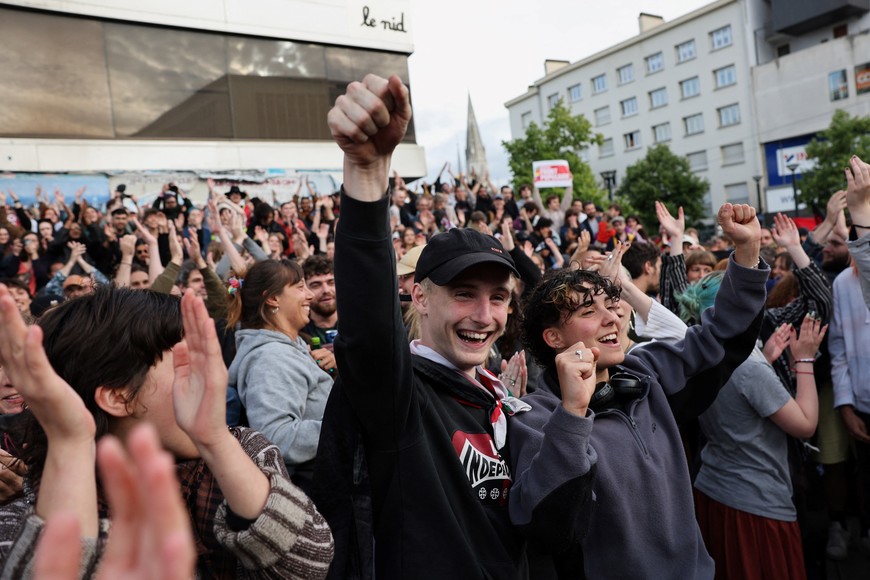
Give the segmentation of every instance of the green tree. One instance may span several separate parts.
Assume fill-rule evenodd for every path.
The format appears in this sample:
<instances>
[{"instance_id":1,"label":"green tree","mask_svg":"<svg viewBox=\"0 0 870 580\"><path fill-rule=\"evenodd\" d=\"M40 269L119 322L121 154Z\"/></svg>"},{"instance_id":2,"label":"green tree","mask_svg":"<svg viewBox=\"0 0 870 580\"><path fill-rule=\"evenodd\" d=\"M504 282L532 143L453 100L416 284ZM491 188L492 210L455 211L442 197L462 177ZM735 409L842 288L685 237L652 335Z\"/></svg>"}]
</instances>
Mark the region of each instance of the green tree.
<instances>
[{"instance_id":1,"label":"green tree","mask_svg":"<svg viewBox=\"0 0 870 580\"><path fill-rule=\"evenodd\" d=\"M657 223L654 201L659 200L664 202L674 216L679 206L683 207L687 223L696 223L706 216L703 203L704 194L709 190L709 182L705 179L700 178L692 172L686 159L671 152L667 145L657 145L649 149L645 157L626 169L626 174L617 191L617 196L631 206L641 218L642 223L646 224L649 232L651 225Z\"/></svg>"},{"instance_id":2,"label":"green tree","mask_svg":"<svg viewBox=\"0 0 870 580\"><path fill-rule=\"evenodd\" d=\"M851 116L843 110L836 110L828 128L818 134L806 147L806 152L809 159L815 162L815 168L797 177L798 199L811 207L815 205L824 208L831 195L838 190L846 188L844 169L848 166L851 155L857 155L866 161L870 156L870 117Z\"/></svg>"},{"instance_id":3,"label":"green tree","mask_svg":"<svg viewBox=\"0 0 870 580\"><path fill-rule=\"evenodd\" d=\"M574 196L585 200L590 199L599 202L604 198L590 166L579 158L578 152L593 145L601 144L602 136L592 132L590 123L583 115L573 115L561 100L550 110L543 127L533 122L529 125L523 138L501 142L507 152L515 190L523 183L533 183L533 174L532 165L534 161L556 159L567 160L573 177Z\"/></svg>"}]
</instances>

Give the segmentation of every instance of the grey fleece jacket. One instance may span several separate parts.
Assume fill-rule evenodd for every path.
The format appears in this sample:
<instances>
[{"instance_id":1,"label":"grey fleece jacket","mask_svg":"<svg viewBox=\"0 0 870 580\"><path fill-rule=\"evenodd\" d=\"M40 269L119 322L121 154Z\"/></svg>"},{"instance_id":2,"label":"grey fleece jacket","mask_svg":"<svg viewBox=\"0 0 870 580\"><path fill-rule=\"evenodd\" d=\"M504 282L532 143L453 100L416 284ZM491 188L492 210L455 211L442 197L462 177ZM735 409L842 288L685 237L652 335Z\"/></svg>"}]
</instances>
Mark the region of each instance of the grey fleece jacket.
<instances>
[{"instance_id":1,"label":"grey fleece jacket","mask_svg":"<svg viewBox=\"0 0 870 580\"><path fill-rule=\"evenodd\" d=\"M534 542L548 547L546 551L568 554L579 545L583 551L586 578L675 579L713 579L715 566L706 549L695 518L690 475L669 397L678 395L691 379L706 369L722 364L729 339L742 335L763 309L769 267L762 262L757 270L742 267L731 259L713 307L704 312L701 324L689 328L684 339L675 343L651 342L631 351L616 370L627 371L639 377L646 390L642 397L627 403L627 409L610 409L578 418L563 409L559 396L546 386L523 398L533 410L513 416L507 437L513 462L514 482L510 498L510 519ZM694 384L694 389L719 388L715 385Z\"/></svg>"},{"instance_id":2,"label":"grey fleece jacket","mask_svg":"<svg viewBox=\"0 0 870 580\"><path fill-rule=\"evenodd\" d=\"M319 368L309 353L308 345L300 338L293 340L278 331L245 329L235 332L237 353L229 369L229 386L236 388L247 415L250 427L262 433L280 449L289 473L310 477L313 472L313 461L316 456L325 406L333 383L332 378Z\"/></svg>"}]
</instances>

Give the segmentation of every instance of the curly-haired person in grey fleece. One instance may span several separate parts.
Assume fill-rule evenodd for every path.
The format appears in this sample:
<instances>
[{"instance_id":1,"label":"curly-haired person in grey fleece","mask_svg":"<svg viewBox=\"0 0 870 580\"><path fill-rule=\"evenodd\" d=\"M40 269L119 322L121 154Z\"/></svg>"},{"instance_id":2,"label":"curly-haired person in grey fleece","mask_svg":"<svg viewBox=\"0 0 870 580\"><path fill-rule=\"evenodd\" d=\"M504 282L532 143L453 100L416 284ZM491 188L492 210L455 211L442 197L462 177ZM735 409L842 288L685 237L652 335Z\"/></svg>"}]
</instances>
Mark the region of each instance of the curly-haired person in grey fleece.
<instances>
[{"instance_id":1,"label":"curly-haired person in grey fleece","mask_svg":"<svg viewBox=\"0 0 870 580\"><path fill-rule=\"evenodd\" d=\"M81 578L91 578L100 572L106 535L111 536L111 518L124 515L108 513L95 472L95 441L108 433L124 441L135 427L147 421L155 427L162 447L173 460L196 549L195 576L210 578L324 578L333 556L331 531L310 500L290 481L278 449L257 432L247 429L227 429L225 422L227 375L213 323L203 302L189 290L182 300L150 291L103 289L50 310L40 321L41 329L27 329L16 312L7 291L0 285L0 363L11 369L38 369L40 373L21 373L14 381L31 407L24 415L28 443L21 456L30 467L25 487L28 504L8 553L2 554L4 579L31 576L36 540L46 521L66 511L78 518L82 539Z\"/></svg>"},{"instance_id":2,"label":"curly-haired person in grey fleece","mask_svg":"<svg viewBox=\"0 0 870 580\"><path fill-rule=\"evenodd\" d=\"M257 263L249 269L240 288L233 293L229 306L228 326L241 325L235 336L237 351L229 370L229 387L237 389L240 400L245 409L250 427L259 431L278 446L294 482L305 490L313 477L313 465L317 452L326 401L332 388L336 365L333 353L325 349L311 351L299 332L308 324L312 292L307 288L301 266L289 260L268 260Z\"/></svg>"}]
</instances>

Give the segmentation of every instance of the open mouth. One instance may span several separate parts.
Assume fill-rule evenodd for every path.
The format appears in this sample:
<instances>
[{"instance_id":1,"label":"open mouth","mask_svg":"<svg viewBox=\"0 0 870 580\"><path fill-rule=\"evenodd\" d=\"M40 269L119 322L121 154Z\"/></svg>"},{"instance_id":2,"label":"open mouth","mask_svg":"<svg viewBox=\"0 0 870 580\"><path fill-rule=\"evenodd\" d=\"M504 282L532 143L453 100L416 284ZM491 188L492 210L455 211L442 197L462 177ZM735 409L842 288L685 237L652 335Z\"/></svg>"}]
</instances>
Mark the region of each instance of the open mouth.
<instances>
[{"instance_id":1,"label":"open mouth","mask_svg":"<svg viewBox=\"0 0 870 580\"><path fill-rule=\"evenodd\" d=\"M470 345L477 346L484 344L488 339L492 333L486 332L477 332L465 330L458 330L456 334L462 342Z\"/></svg>"},{"instance_id":2,"label":"open mouth","mask_svg":"<svg viewBox=\"0 0 870 580\"><path fill-rule=\"evenodd\" d=\"M614 346L619 345L618 336L615 332L606 335L598 339L598 342L607 345Z\"/></svg>"}]
</instances>

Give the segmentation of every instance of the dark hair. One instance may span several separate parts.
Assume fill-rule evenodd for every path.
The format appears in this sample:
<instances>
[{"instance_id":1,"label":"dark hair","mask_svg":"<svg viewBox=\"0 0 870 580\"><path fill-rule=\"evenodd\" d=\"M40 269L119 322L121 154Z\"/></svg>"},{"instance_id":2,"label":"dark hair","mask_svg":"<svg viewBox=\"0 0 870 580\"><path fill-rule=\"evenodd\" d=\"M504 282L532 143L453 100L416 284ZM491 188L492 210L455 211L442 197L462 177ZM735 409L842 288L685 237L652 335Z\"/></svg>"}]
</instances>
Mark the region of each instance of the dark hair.
<instances>
[{"instance_id":1,"label":"dark hair","mask_svg":"<svg viewBox=\"0 0 870 580\"><path fill-rule=\"evenodd\" d=\"M28 296L33 297L33 295L28 285L18 278L11 277L9 278L4 278L0 279L0 283L8 287L14 287L21 290L27 292Z\"/></svg>"},{"instance_id":2,"label":"dark hair","mask_svg":"<svg viewBox=\"0 0 870 580\"><path fill-rule=\"evenodd\" d=\"M254 212L254 224L258 225L262 225L266 223L266 219L270 217L274 218L275 210L269 204L261 202L255 207Z\"/></svg>"},{"instance_id":3,"label":"dark hair","mask_svg":"<svg viewBox=\"0 0 870 580\"><path fill-rule=\"evenodd\" d=\"M554 366L555 352L544 340L543 332L548 328L564 324L575 311L582 307L591 305L597 295L604 294L613 301L619 301L621 289L596 272L586 270L566 268L547 272L526 298L523 310L523 342L541 366L550 367Z\"/></svg>"},{"instance_id":4,"label":"dark hair","mask_svg":"<svg viewBox=\"0 0 870 580\"><path fill-rule=\"evenodd\" d=\"M228 308L227 327L231 328L240 323L242 329L262 329L271 323L266 317L266 299L281 293L286 286L296 284L304 279L302 267L298 263L285 259L280 260L263 260L253 265L247 272L240 288L233 293Z\"/></svg>"},{"instance_id":5,"label":"dark hair","mask_svg":"<svg viewBox=\"0 0 870 580\"><path fill-rule=\"evenodd\" d=\"M552 228L553 223L551 219L544 217L542 217L534 224L533 229L538 232L544 228L548 227Z\"/></svg>"},{"instance_id":6,"label":"dark hair","mask_svg":"<svg viewBox=\"0 0 870 580\"><path fill-rule=\"evenodd\" d=\"M98 387L125 390L125 398L129 404L134 401L150 369L162 359L164 353L183 339L183 331L179 298L151 291L103 286L94 292L63 303L46 311L38 322L44 333L43 343L47 357L55 372L74 389L94 417L97 440L108 432L110 416L96 404L95 394ZM27 440L30 444L24 451L23 457L30 467L30 476L39 479L46 453L44 432L32 416L28 419Z\"/></svg>"},{"instance_id":7,"label":"dark hair","mask_svg":"<svg viewBox=\"0 0 870 580\"><path fill-rule=\"evenodd\" d=\"M111 216L121 215L125 215L125 216L129 215L129 214L126 208L122 207L118 207L111 211Z\"/></svg>"},{"instance_id":8,"label":"dark hair","mask_svg":"<svg viewBox=\"0 0 870 580\"><path fill-rule=\"evenodd\" d=\"M644 265L649 262L655 264L660 254L660 251L653 243L637 242L632 244L623 256L622 263L626 268L633 279L640 277L643 273Z\"/></svg>"},{"instance_id":9,"label":"dark hair","mask_svg":"<svg viewBox=\"0 0 870 580\"><path fill-rule=\"evenodd\" d=\"M783 252L776 255L772 264L774 264L778 261L782 261L784 265L783 269L790 271L794 269L794 262L790 254Z\"/></svg>"},{"instance_id":10,"label":"dark hair","mask_svg":"<svg viewBox=\"0 0 870 580\"><path fill-rule=\"evenodd\" d=\"M187 287L191 273L195 270L198 271L196 264L190 259L184 261L181 265L177 279L178 284L183 288Z\"/></svg>"},{"instance_id":11,"label":"dark hair","mask_svg":"<svg viewBox=\"0 0 870 580\"><path fill-rule=\"evenodd\" d=\"M309 257L303 262L302 267L304 274L304 278L307 280L312 277L317 276L334 274L334 261L323 254L317 254Z\"/></svg>"}]
</instances>

